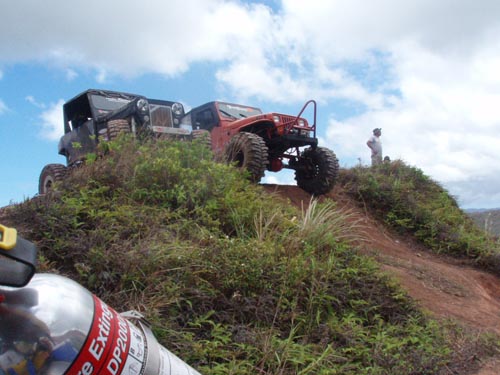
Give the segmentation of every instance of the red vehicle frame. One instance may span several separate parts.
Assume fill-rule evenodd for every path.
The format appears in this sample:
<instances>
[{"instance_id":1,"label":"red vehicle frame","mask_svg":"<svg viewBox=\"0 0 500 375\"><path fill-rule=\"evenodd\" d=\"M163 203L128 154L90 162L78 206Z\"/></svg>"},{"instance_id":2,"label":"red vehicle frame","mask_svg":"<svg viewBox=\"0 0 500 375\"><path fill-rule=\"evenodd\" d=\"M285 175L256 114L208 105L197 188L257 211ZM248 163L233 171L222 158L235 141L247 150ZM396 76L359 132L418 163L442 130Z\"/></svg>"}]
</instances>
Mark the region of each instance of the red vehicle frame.
<instances>
[{"instance_id":1,"label":"red vehicle frame","mask_svg":"<svg viewBox=\"0 0 500 375\"><path fill-rule=\"evenodd\" d=\"M317 103L312 99L305 103L297 116L278 113L264 113L258 108L249 106L216 101L207 103L191 110L181 122L193 126L193 131L209 133L212 150L217 154L223 153L229 161L237 162L238 166L245 167L250 171L252 180L259 181L264 174L265 170L276 172L286 168L295 170L297 182L307 191L316 194L322 194L331 189L337 176L338 166L338 161L335 155L329 150L318 146L318 141L316 134ZM313 121L311 125L303 115L308 108L312 108ZM315 185L322 185L318 189Z\"/></svg>"}]
</instances>

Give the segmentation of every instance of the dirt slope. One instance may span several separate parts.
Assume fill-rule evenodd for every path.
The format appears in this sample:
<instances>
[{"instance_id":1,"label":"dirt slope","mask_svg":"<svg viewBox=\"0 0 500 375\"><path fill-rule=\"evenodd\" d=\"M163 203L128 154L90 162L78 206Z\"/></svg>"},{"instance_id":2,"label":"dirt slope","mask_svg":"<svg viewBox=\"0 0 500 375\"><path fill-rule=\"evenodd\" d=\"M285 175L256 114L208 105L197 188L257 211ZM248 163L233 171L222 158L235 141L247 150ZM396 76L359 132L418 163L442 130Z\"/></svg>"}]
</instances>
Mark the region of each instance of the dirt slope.
<instances>
[{"instance_id":1,"label":"dirt slope","mask_svg":"<svg viewBox=\"0 0 500 375\"><path fill-rule=\"evenodd\" d=\"M438 319L453 319L480 332L492 332L500 335L500 279L488 273L482 272L454 259L435 255L429 252L419 244L390 232L382 226L361 208L357 207L354 202L338 188L327 196L338 203L338 207L349 211L354 219L361 223L364 240L359 245L364 252L373 256L380 262L382 268L398 278L401 284L418 303L433 316ZM295 186L263 185L266 189L288 199L299 207L306 206L311 196ZM475 375L500 375L500 356L482 364L482 369Z\"/></svg>"}]
</instances>

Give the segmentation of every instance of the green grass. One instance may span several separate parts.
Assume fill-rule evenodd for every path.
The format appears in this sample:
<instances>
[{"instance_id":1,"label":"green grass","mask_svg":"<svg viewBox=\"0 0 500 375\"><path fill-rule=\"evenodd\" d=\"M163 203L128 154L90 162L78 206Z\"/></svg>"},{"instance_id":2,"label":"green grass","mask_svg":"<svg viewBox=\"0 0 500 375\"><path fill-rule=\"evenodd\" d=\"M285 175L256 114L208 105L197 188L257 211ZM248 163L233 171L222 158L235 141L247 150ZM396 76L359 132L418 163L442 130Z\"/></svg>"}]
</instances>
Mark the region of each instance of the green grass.
<instances>
[{"instance_id":1,"label":"green grass","mask_svg":"<svg viewBox=\"0 0 500 375\"><path fill-rule=\"evenodd\" d=\"M140 144L125 138L105 145L105 156L95 155L93 161L75 171L52 194L15 206L6 213L7 224L16 227L22 235L36 242L40 250L40 270L60 273L75 279L119 311L137 309L151 321L159 341L205 375L214 374L434 374L446 373L447 366L457 362L453 338L459 330L453 326L443 326L425 316L392 279L380 271L374 261L360 254L352 244L357 238L352 233L358 224L332 202L311 202L308 209L299 210L284 204L248 181L237 169L212 161L212 155L200 144L163 141ZM391 222L401 221L405 230L410 225L398 210ZM473 339L480 354L484 339ZM374 189L373 194L389 194L383 189ZM374 198L362 194L366 205ZM484 344L489 348L497 346L495 342ZM374 176L369 183L381 184Z\"/></svg>"},{"instance_id":2,"label":"green grass","mask_svg":"<svg viewBox=\"0 0 500 375\"><path fill-rule=\"evenodd\" d=\"M340 178L340 183L349 194L388 226L404 234L411 235L434 252L451 255L460 258L471 259L481 267L500 275L500 243L475 225L469 216L460 209L455 199L441 186L423 173L420 169L406 165L403 161L398 160L375 168L359 167L342 171Z\"/></svg>"}]
</instances>

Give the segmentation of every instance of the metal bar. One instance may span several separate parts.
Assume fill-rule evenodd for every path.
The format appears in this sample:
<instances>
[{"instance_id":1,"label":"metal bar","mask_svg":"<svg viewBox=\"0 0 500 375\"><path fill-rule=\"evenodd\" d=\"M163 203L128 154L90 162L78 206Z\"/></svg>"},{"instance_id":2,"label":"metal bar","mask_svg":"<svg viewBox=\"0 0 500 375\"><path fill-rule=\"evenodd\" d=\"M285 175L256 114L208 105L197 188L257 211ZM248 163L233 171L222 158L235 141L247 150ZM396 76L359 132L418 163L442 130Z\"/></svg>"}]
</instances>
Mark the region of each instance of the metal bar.
<instances>
[{"instance_id":1,"label":"metal bar","mask_svg":"<svg viewBox=\"0 0 500 375\"><path fill-rule=\"evenodd\" d=\"M314 137L316 137L316 121L317 109L317 105L315 100L308 100L304 105L302 109L297 116L295 120L296 124L297 123L302 114L308 106L309 104L313 103L314 111L314 122L312 126L310 126L313 130Z\"/></svg>"}]
</instances>

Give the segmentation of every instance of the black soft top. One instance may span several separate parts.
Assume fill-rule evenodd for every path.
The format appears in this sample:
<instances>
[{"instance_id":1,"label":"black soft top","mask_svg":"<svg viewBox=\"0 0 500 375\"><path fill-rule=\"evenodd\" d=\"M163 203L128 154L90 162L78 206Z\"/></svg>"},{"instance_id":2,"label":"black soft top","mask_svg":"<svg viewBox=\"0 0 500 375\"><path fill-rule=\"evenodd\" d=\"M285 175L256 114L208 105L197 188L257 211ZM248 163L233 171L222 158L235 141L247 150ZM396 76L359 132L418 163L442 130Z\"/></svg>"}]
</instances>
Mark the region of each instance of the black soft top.
<instances>
[{"instance_id":1,"label":"black soft top","mask_svg":"<svg viewBox=\"0 0 500 375\"><path fill-rule=\"evenodd\" d=\"M88 89L69 100L63 105L63 108L65 127L67 123L78 115L82 115L91 118L93 117L92 113L91 104L89 99L91 95L97 95L112 98L122 98L131 101L140 98L147 99L149 103L170 106L176 102L156 99L149 99L144 96L130 93L106 90L98 89Z\"/></svg>"}]
</instances>

